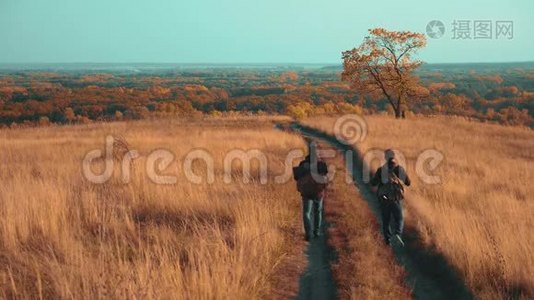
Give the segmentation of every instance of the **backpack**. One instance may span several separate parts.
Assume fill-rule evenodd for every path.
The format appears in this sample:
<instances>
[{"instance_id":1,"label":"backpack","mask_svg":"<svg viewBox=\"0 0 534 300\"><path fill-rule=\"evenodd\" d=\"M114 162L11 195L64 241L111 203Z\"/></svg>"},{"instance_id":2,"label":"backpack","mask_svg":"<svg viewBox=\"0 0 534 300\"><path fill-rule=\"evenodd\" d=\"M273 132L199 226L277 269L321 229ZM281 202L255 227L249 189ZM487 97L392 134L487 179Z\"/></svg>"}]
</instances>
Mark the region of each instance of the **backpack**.
<instances>
[{"instance_id":1,"label":"backpack","mask_svg":"<svg viewBox=\"0 0 534 300\"><path fill-rule=\"evenodd\" d=\"M317 175L322 177L322 180L316 181L310 172L297 180L297 189L304 198L312 199L316 198L320 198L324 196L324 192L327 186L327 180L328 180L326 175Z\"/></svg>"},{"instance_id":2,"label":"backpack","mask_svg":"<svg viewBox=\"0 0 534 300\"><path fill-rule=\"evenodd\" d=\"M387 182L380 184L378 188L378 196L381 201L399 201L403 199L404 195L404 189L401 180L394 171L396 168L388 168Z\"/></svg>"},{"instance_id":3,"label":"backpack","mask_svg":"<svg viewBox=\"0 0 534 300\"><path fill-rule=\"evenodd\" d=\"M293 176L294 180L298 181L301 178L305 176L310 173L309 163L308 165L304 164L300 164L299 166L295 167L293 167Z\"/></svg>"},{"instance_id":4,"label":"backpack","mask_svg":"<svg viewBox=\"0 0 534 300\"><path fill-rule=\"evenodd\" d=\"M319 160L318 164L318 168L319 174L316 176L321 176L322 180L316 181L311 173L310 166L309 162L305 162L301 163L298 167L293 168L293 174L294 178L297 182L297 189L302 196L310 199L323 197L327 186L328 179L326 175L328 171L325 163Z\"/></svg>"}]
</instances>

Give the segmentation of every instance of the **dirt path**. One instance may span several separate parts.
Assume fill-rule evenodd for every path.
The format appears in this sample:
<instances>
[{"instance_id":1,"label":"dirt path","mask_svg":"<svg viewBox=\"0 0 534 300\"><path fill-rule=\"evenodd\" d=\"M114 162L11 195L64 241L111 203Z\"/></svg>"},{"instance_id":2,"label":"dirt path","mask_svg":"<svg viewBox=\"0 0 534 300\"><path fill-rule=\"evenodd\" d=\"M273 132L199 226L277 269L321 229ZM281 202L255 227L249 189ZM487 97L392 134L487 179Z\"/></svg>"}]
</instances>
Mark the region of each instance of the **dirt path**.
<instances>
[{"instance_id":1,"label":"dirt path","mask_svg":"<svg viewBox=\"0 0 534 300\"><path fill-rule=\"evenodd\" d=\"M398 263L404 267L408 272L407 281L408 286L412 288L415 299L473 299L472 295L465 285L458 277L456 273L446 261L443 256L432 249L425 248L421 245L419 236L417 232L411 224L406 224L406 230L404 236L406 247L403 248L395 247L394 252ZM363 181L362 176L362 160L359 152L354 149L339 142L336 138L318 130L294 122L290 127L304 135L327 143L343 151L352 150L354 154L353 160L354 164L351 174L363 197L372 209L377 218L380 220L379 207L374 195ZM299 295L299 299L315 299L315 297L307 297L306 292L311 290L321 294L315 287L308 287L308 283L303 283L305 275L301 280L301 286ZM317 267L327 262L315 262L316 258L310 256L310 265L313 264ZM310 245L310 252L314 246ZM329 299L327 298L321 298L317 297L317 299ZM306 288L305 292L302 288Z\"/></svg>"},{"instance_id":2,"label":"dirt path","mask_svg":"<svg viewBox=\"0 0 534 300\"><path fill-rule=\"evenodd\" d=\"M307 249L306 254L308 258L308 265L305 273L301 276L299 284L299 292L297 299L301 300L316 299L337 299L336 293L336 289L332 273L330 267L330 263L333 258L333 252L327 244L325 235L310 240Z\"/></svg>"}]
</instances>

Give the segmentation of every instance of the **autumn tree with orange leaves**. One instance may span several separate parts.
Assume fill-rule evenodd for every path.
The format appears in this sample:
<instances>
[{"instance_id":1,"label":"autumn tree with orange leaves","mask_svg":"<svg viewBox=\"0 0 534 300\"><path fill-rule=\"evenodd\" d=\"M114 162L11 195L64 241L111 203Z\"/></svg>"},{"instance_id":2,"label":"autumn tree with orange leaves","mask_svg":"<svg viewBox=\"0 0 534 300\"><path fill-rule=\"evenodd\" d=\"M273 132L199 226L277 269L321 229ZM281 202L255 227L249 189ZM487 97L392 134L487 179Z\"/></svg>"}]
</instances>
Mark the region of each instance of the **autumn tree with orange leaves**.
<instances>
[{"instance_id":1,"label":"autumn tree with orange leaves","mask_svg":"<svg viewBox=\"0 0 534 300\"><path fill-rule=\"evenodd\" d=\"M375 96L381 95L386 98L394 110L396 119L402 117L409 101L414 100L425 94L425 88L419 85L419 79L413 72L423 63L412 56L427 44L424 34L405 31L391 31L381 28L369 29L370 35L366 37L361 45L357 48L343 52L342 57L344 61L343 66L342 80L350 83L354 90L361 94Z\"/></svg>"}]
</instances>

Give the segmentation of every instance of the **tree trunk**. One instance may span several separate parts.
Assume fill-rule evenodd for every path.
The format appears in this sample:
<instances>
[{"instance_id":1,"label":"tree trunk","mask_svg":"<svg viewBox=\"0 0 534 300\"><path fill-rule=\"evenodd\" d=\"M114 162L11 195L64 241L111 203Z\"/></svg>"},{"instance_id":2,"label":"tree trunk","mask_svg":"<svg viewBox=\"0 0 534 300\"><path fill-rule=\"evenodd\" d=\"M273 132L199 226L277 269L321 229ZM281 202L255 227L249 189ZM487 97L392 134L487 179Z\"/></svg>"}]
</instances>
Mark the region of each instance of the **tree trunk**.
<instances>
[{"instance_id":1,"label":"tree trunk","mask_svg":"<svg viewBox=\"0 0 534 300\"><path fill-rule=\"evenodd\" d=\"M397 119L401 118L401 112L400 108L394 108L395 114L395 118Z\"/></svg>"}]
</instances>

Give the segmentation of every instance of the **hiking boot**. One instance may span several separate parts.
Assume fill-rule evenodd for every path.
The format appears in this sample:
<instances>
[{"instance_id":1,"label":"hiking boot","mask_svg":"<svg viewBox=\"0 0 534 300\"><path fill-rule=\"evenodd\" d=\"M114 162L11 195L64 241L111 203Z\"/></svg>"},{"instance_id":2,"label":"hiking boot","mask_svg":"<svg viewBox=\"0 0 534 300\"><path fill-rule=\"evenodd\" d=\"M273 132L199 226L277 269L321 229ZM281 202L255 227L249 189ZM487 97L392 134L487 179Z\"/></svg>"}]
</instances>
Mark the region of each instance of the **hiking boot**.
<instances>
[{"instance_id":1,"label":"hiking boot","mask_svg":"<svg viewBox=\"0 0 534 300\"><path fill-rule=\"evenodd\" d=\"M321 234L319 231L314 231L313 234L316 239L318 237L322 235Z\"/></svg>"},{"instance_id":2,"label":"hiking boot","mask_svg":"<svg viewBox=\"0 0 534 300\"><path fill-rule=\"evenodd\" d=\"M406 246L405 245L404 242L399 234L396 234L395 237L396 242L402 247Z\"/></svg>"}]
</instances>

